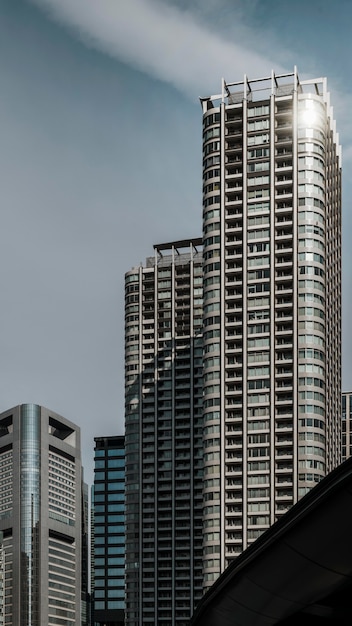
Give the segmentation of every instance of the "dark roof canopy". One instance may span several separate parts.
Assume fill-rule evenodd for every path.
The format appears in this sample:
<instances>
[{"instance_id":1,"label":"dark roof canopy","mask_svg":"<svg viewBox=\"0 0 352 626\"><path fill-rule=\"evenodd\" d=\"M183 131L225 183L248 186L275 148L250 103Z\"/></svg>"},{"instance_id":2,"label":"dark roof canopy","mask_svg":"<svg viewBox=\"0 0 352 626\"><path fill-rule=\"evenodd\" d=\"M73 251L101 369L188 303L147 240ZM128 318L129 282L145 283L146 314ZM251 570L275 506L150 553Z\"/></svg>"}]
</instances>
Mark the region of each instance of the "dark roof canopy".
<instances>
[{"instance_id":1,"label":"dark roof canopy","mask_svg":"<svg viewBox=\"0 0 352 626\"><path fill-rule=\"evenodd\" d=\"M334 470L293 507L245 551L227 568L202 599L191 621L191 626L286 626L303 623L344 625L352 623L351 599L352 595L352 457Z\"/></svg>"}]
</instances>

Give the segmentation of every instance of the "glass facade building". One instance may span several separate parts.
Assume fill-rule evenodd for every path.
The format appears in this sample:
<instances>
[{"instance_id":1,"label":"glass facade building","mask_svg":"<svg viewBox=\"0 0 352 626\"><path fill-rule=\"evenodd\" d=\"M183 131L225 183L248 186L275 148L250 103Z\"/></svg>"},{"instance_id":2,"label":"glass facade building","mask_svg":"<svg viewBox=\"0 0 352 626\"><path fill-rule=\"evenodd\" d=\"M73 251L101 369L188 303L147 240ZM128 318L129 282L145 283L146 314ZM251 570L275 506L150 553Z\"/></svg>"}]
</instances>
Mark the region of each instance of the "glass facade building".
<instances>
[{"instance_id":1,"label":"glass facade building","mask_svg":"<svg viewBox=\"0 0 352 626\"><path fill-rule=\"evenodd\" d=\"M81 525L82 529L81 534L81 622L82 626L90 626L90 607L89 580L89 550L88 546L89 536L89 510L88 485L82 481L82 510ZM82 473L82 480L83 478L83 471Z\"/></svg>"},{"instance_id":2,"label":"glass facade building","mask_svg":"<svg viewBox=\"0 0 352 626\"><path fill-rule=\"evenodd\" d=\"M147 259L145 266L132 269L125 275L125 396L126 438L126 625L131 626L154 626L187 625L202 592L202 365L203 358L202 335L202 239L195 239L154 246L154 256Z\"/></svg>"},{"instance_id":3,"label":"glass facade building","mask_svg":"<svg viewBox=\"0 0 352 626\"><path fill-rule=\"evenodd\" d=\"M72 626L81 626L81 477L80 432L78 427L60 416L37 405L25 404L0 414L0 531L2 535L2 544L4 591L3 607L4 623L10 626Z\"/></svg>"},{"instance_id":4,"label":"glass facade building","mask_svg":"<svg viewBox=\"0 0 352 626\"><path fill-rule=\"evenodd\" d=\"M125 441L124 436L95 437L94 472L94 479L92 509L92 586L93 608L93 623L97 626L123 626L124 622L125 600Z\"/></svg>"},{"instance_id":5,"label":"glass facade building","mask_svg":"<svg viewBox=\"0 0 352 626\"><path fill-rule=\"evenodd\" d=\"M204 379L204 507L203 514L204 562L204 588L209 587L230 562L341 461L341 170L340 149L325 79L300 80L295 69L294 73L232 83L223 82L221 94L201 99L203 117Z\"/></svg>"}]
</instances>

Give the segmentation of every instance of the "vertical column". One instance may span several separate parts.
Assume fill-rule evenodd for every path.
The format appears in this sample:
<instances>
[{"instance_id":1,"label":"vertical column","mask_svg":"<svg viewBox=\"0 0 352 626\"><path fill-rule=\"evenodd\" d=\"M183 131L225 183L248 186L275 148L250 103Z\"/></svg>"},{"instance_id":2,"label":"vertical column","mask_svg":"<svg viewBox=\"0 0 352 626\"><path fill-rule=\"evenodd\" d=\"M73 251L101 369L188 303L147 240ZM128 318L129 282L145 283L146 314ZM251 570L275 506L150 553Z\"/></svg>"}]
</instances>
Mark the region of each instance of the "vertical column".
<instances>
[{"instance_id":1,"label":"vertical column","mask_svg":"<svg viewBox=\"0 0 352 626\"><path fill-rule=\"evenodd\" d=\"M226 106L223 101L220 110L220 179L221 183L220 192L220 279L220 375L220 453L220 556L220 573L225 569L226 535L225 527L226 521L226 505L225 501L226 497L226 453L225 449L226 439L225 435L226 429L226 412L225 408L226 386L226 370L225 365L226 361L225 323L226 289L225 285L226 273L225 251L226 231L225 208L225 189L226 185L225 176L225 126Z\"/></svg>"},{"instance_id":2,"label":"vertical column","mask_svg":"<svg viewBox=\"0 0 352 626\"><path fill-rule=\"evenodd\" d=\"M40 437L41 433L40 422L40 407L35 405L22 405L21 410L20 432L21 442L20 465L20 501L21 549L21 599L20 626L37 626L40 622L39 578L40 574L40 557L39 546L40 530L39 526L40 512L40 490L41 486L40 475Z\"/></svg>"}]
</instances>

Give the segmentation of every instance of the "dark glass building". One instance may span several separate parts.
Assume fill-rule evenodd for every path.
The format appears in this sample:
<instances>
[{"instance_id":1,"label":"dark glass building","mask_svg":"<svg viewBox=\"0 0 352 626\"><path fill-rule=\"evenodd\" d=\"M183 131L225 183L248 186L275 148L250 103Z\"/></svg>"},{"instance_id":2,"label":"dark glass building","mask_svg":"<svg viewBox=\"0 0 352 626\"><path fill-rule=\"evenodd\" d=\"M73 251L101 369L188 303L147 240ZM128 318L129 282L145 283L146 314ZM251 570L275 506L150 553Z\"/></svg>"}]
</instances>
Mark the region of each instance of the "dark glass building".
<instances>
[{"instance_id":1,"label":"dark glass building","mask_svg":"<svg viewBox=\"0 0 352 626\"><path fill-rule=\"evenodd\" d=\"M125 445L123 436L95 437L95 453L94 482L92 504L92 585L93 623L100 626L123 626L124 622L125 596L125 512Z\"/></svg>"}]
</instances>

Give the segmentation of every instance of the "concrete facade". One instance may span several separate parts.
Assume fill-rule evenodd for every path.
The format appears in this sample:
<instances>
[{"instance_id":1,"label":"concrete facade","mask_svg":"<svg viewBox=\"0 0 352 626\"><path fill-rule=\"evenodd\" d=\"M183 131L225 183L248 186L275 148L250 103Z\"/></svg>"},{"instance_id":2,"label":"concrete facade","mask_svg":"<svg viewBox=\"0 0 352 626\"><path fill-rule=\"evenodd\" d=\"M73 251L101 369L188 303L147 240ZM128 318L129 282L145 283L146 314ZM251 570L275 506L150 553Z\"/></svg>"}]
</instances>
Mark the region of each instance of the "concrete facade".
<instances>
[{"instance_id":1,"label":"concrete facade","mask_svg":"<svg viewBox=\"0 0 352 626\"><path fill-rule=\"evenodd\" d=\"M202 594L202 403L202 267L201 238L155 246L155 255L147 259L145 266L132 269L125 278L125 346L126 432L126 622L127 626L172 625L186 626L197 602Z\"/></svg>"},{"instance_id":2,"label":"concrete facade","mask_svg":"<svg viewBox=\"0 0 352 626\"><path fill-rule=\"evenodd\" d=\"M340 149L325 79L300 80L295 69L294 73L232 83L223 82L221 94L201 99L203 114L203 231L204 287L204 587L208 589L225 567L341 461L341 168Z\"/></svg>"}]
</instances>

